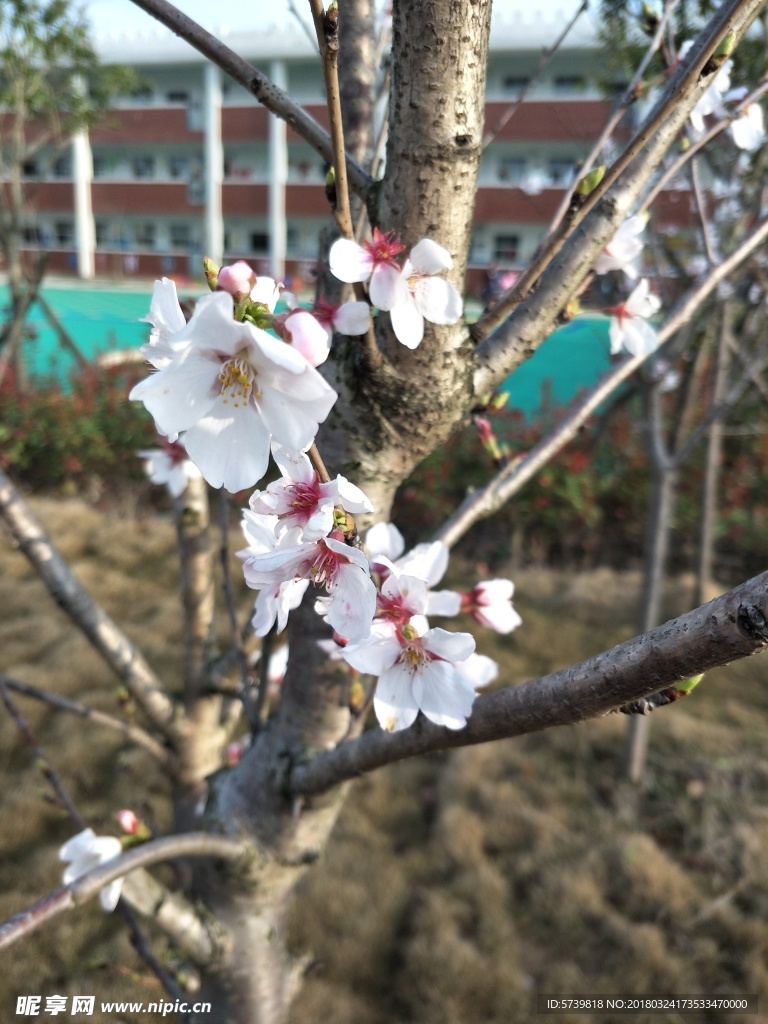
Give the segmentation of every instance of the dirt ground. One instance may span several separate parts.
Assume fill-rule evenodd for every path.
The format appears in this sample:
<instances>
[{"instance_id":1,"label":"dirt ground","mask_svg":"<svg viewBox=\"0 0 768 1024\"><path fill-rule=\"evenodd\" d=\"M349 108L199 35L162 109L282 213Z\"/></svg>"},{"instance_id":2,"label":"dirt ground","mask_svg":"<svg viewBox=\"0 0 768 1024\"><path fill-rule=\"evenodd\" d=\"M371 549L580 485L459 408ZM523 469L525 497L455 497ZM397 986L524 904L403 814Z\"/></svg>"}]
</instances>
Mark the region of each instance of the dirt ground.
<instances>
[{"instance_id":1,"label":"dirt ground","mask_svg":"<svg viewBox=\"0 0 768 1024\"><path fill-rule=\"evenodd\" d=\"M307 875L296 902L290 937L295 951L312 957L305 986L292 1011L291 1024L499 1024L534 1018L535 993L760 995L764 1011L749 1020L768 1020L768 656L762 655L710 674L691 697L653 715L648 779L640 791L621 780L620 763L626 721L622 716L394 766L356 782L323 862ZM46 498L32 504L81 579L140 646L169 686L179 681L180 619L173 528L164 518L97 513L82 501ZM512 684L591 655L632 635L638 578L602 571L572 577L552 571L528 570L515 576L523 626L509 638L482 633L478 648L500 660L502 679ZM157 983L131 949L119 919L90 903L3 953L0 969L0 1021L14 1019L17 994L94 994L99 999L148 1001L162 998ZM20 554L0 534L0 672L114 712L120 704L115 680L46 594ZM19 696L17 703L95 832L119 834L114 811L130 805L161 828L167 826L167 783L148 757L105 730ZM0 768L3 785L0 837L0 919L4 919L59 884L58 848L75 830L51 798L33 756L4 711L0 715ZM680 1021L678 1013L553 1016L551 1021ZM669 591L670 615L687 605L686 581L676 581ZM713 1012L686 1020L736 1021L734 1014ZM128 1024L160 1020L149 1014L125 1015Z\"/></svg>"}]
</instances>

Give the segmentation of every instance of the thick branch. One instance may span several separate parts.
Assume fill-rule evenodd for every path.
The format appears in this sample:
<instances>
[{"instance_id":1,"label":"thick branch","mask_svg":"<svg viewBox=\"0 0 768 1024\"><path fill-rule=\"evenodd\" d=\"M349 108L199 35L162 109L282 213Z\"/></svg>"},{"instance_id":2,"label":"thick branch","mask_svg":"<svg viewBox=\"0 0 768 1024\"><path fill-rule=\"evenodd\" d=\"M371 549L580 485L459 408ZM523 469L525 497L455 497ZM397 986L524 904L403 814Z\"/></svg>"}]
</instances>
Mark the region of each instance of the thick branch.
<instances>
[{"instance_id":1,"label":"thick branch","mask_svg":"<svg viewBox=\"0 0 768 1024\"><path fill-rule=\"evenodd\" d=\"M93 899L107 884L140 868L179 857L211 857L231 861L246 857L246 848L239 840L205 833L188 833L155 840L138 847L85 874L67 886L54 891L0 925L0 949L37 930L48 920Z\"/></svg>"},{"instance_id":2,"label":"thick branch","mask_svg":"<svg viewBox=\"0 0 768 1024\"><path fill-rule=\"evenodd\" d=\"M87 593L7 476L0 469L0 516L6 523L14 540L40 576L55 601L70 617L118 676L152 722L168 736L173 734L174 705L155 673L132 643Z\"/></svg>"},{"instance_id":3,"label":"thick branch","mask_svg":"<svg viewBox=\"0 0 768 1024\"><path fill-rule=\"evenodd\" d=\"M122 899L134 910L151 921L198 964L205 965L215 960L220 952L220 944L214 930L200 915L195 907L182 894L170 891L145 870L141 869L134 872L126 879L121 892Z\"/></svg>"},{"instance_id":4,"label":"thick branch","mask_svg":"<svg viewBox=\"0 0 768 1024\"><path fill-rule=\"evenodd\" d=\"M622 705L700 673L759 652L768 646L768 571L716 599L653 630L569 668L478 698L465 729L453 732L419 718L412 728L391 734L377 729L295 768L291 777L291 791L296 794L317 794L377 767L411 756L503 739L599 717Z\"/></svg>"},{"instance_id":5,"label":"thick branch","mask_svg":"<svg viewBox=\"0 0 768 1024\"><path fill-rule=\"evenodd\" d=\"M764 5L765 0L733 0L717 11L684 63L671 80L658 103L625 151L607 172L603 180L569 221L565 221L507 294L472 327L472 336L482 343L477 350L482 365L476 376L476 395L486 393L534 351L549 331L556 317L589 273L599 252L631 210L646 182L677 135L706 84L697 82L701 68L728 27L732 27L737 37L741 37ZM537 290L509 316L510 311L524 298L538 279Z\"/></svg>"},{"instance_id":6,"label":"thick branch","mask_svg":"<svg viewBox=\"0 0 768 1024\"><path fill-rule=\"evenodd\" d=\"M330 135L299 105L292 100L260 71L239 56L223 43L166 0L133 0L134 3L187 42L255 96L268 110L284 120L330 164L335 163ZM346 164L350 186L364 199L373 179L356 161L347 155Z\"/></svg>"}]
</instances>

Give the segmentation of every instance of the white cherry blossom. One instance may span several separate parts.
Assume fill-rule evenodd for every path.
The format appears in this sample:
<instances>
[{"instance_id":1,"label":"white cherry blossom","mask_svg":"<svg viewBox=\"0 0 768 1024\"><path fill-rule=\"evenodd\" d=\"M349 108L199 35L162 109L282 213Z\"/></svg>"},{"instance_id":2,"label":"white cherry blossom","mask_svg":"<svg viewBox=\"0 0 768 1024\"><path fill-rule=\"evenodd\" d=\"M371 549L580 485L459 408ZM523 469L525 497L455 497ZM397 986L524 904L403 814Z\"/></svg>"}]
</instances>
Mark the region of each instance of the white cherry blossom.
<instances>
[{"instance_id":1,"label":"white cherry blossom","mask_svg":"<svg viewBox=\"0 0 768 1024\"><path fill-rule=\"evenodd\" d=\"M474 652L475 640L468 633L451 633L439 628L428 629L421 637L413 626L407 626L400 632L386 623L376 623L368 640L346 646L341 653L344 660L358 671L379 676L373 703L380 725L388 731L399 731L412 725L420 711L433 723L452 729L463 728L471 712L475 696L474 670L486 677L488 668L484 663L462 666Z\"/></svg>"},{"instance_id":2,"label":"white cherry blossom","mask_svg":"<svg viewBox=\"0 0 768 1024\"><path fill-rule=\"evenodd\" d=\"M495 579L480 582L470 591L462 595L461 611L471 615L482 625L502 634L507 634L519 626L523 621L512 605L512 598L514 591L514 585L510 579Z\"/></svg>"},{"instance_id":3,"label":"white cherry blossom","mask_svg":"<svg viewBox=\"0 0 768 1024\"><path fill-rule=\"evenodd\" d=\"M430 239L423 239L414 246L403 268L394 304L390 308L390 316L393 330L398 340L409 349L416 349L423 339L425 320L440 325L449 325L458 322L462 314L462 299L455 287L448 281L435 275L451 268L453 261L447 250Z\"/></svg>"},{"instance_id":4,"label":"white cherry blossom","mask_svg":"<svg viewBox=\"0 0 768 1024\"><path fill-rule=\"evenodd\" d=\"M658 345L657 331L644 319L658 312L661 304L659 298L649 293L648 279L641 279L627 300L613 309L609 330L611 353L616 355L623 350L633 356L646 355L654 351Z\"/></svg>"},{"instance_id":5,"label":"white cherry blossom","mask_svg":"<svg viewBox=\"0 0 768 1024\"><path fill-rule=\"evenodd\" d=\"M122 851L122 846L118 838L96 836L92 829L87 828L68 841L59 850L59 860L69 863L63 874L63 883L67 885L84 875L119 856ZM118 903L124 879L118 878L104 887L100 892L99 898L102 908L107 912L113 911Z\"/></svg>"},{"instance_id":6,"label":"white cherry blossom","mask_svg":"<svg viewBox=\"0 0 768 1024\"><path fill-rule=\"evenodd\" d=\"M273 456L282 474L281 478L268 485L266 491L256 491L248 502L255 513L277 517L278 523L276 530L278 534L291 527L300 527L302 540L316 540L329 534L334 526L334 507L339 504L350 513L373 512L373 507L363 492L341 475L324 484L304 452L291 452L278 445L272 445Z\"/></svg>"},{"instance_id":7,"label":"white cherry blossom","mask_svg":"<svg viewBox=\"0 0 768 1024\"><path fill-rule=\"evenodd\" d=\"M166 441L163 449L140 450L136 454L145 460L145 470L152 483L166 486L172 497L177 498L184 492L189 481L193 479L200 479L202 475L197 466L190 460L183 444L179 441Z\"/></svg>"},{"instance_id":8,"label":"white cherry blossom","mask_svg":"<svg viewBox=\"0 0 768 1024\"><path fill-rule=\"evenodd\" d=\"M358 549L344 543L343 536L338 530L329 536L316 541L280 546L271 552L257 553L245 559L243 567L246 584L255 589L268 588L292 579L307 580L325 588L329 598L325 610L328 621L336 632L351 640L359 640L368 636L376 607L376 590L365 555Z\"/></svg>"},{"instance_id":9,"label":"white cherry blossom","mask_svg":"<svg viewBox=\"0 0 768 1024\"><path fill-rule=\"evenodd\" d=\"M724 96L730 88L730 76L733 65L733 60L726 60L720 69L713 77L708 87L691 112L689 118L694 130L699 133L704 131L704 117L720 110ZM688 40L682 44L679 54L680 59L684 58L693 44L693 40Z\"/></svg>"},{"instance_id":10,"label":"white cherry blossom","mask_svg":"<svg viewBox=\"0 0 768 1024\"><path fill-rule=\"evenodd\" d=\"M371 302L380 309L389 310L395 303L399 289L400 267L396 258L405 248L392 233L384 234L378 228L374 228L372 241L364 241L361 246L351 240L342 238L333 243L329 252L329 264L331 272L338 279L347 283L369 282L368 287Z\"/></svg>"},{"instance_id":11,"label":"white cherry blossom","mask_svg":"<svg viewBox=\"0 0 768 1024\"><path fill-rule=\"evenodd\" d=\"M309 446L338 396L299 352L251 324L233 320L233 297L225 292L216 292L201 298L189 323L171 338L171 345L184 345L168 364L134 387L129 398L145 402L161 433L174 437L184 430L186 450L211 485L237 491L257 483L267 469L271 438L297 451Z\"/></svg>"},{"instance_id":12,"label":"white cherry blossom","mask_svg":"<svg viewBox=\"0 0 768 1024\"><path fill-rule=\"evenodd\" d=\"M364 301L351 301L340 304L332 304L323 299L318 299L311 313L313 317L322 325L327 334L329 345L334 333L355 337L360 336L366 333L370 324L370 306Z\"/></svg>"},{"instance_id":13,"label":"white cherry blossom","mask_svg":"<svg viewBox=\"0 0 768 1024\"><path fill-rule=\"evenodd\" d=\"M613 270L622 270L630 278L634 280L639 275L635 265L635 261L642 251L644 244L639 237L645 229L648 219L647 214L643 213L631 217L624 221L598 258L595 264L595 274L601 275Z\"/></svg>"},{"instance_id":14,"label":"white cherry blossom","mask_svg":"<svg viewBox=\"0 0 768 1024\"><path fill-rule=\"evenodd\" d=\"M251 622L256 636L264 637L276 623L277 632L282 632L286 627L290 611L295 610L299 605L309 584L309 579L289 579L262 588L257 595ZM248 547L237 552L238 557L246 561L254 555L272 552L279 548L294 547L300 540L299 530L286 530L280 537L276 536L277 518L244 510L241 525Z\"/></svg>"},{"instance_id":15,"label":"white cherry blossom","mask_svg":"<svg viewBox=\"0 0 768 1024\"><path fill-rule=\"evenodd\" d=\"M748 106L741 116L733 121L730 126L730 132L737 147L748 152L754 152L762 146L765 140L764 120L762 107L758 103L753 103Z\"/></svg>"},{"instance_id":16,"label":"white cherry blossom","mask_svg":"<svg viewBox=\"0 0 768 1024\"><path fill-rule=\"evenodd\" d=\"M175 283L167 278L155 281L149 314L140 321L152 324L149 341L139 349L149 363L159 369L168 364L187 343L173 340L185 326L186 320L178 300Z\"/></svg>"}]
</instances>

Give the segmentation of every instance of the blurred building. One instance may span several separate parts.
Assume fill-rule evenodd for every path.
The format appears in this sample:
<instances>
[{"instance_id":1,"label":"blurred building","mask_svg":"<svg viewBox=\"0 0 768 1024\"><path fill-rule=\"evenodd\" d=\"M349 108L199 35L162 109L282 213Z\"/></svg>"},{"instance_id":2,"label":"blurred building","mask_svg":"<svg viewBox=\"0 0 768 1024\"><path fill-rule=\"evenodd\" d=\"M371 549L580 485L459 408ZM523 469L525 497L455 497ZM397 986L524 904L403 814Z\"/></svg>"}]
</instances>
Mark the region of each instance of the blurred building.
<instances>
[{"instance_id":1,"label":"blurred building","mask_svg":"<svg viewBox=\"0 0 768 1024\"><path fill-rule=\"evenodd\" d=\"M43 171L45 153L24 171L29 179L39 178L23 240L27 248L45 247L50 253L48 267L53 272L116 277L199 277L203 253L219 259L247 258L261 271L307 278L316 255L318 230L330 216L324 190L326 167L318 154L242 89L202 58L190 46L149 20L147 35L95 37L102 60L132 65L141 77L135 94L120 100L94 131L74 139L70 150ZM586 16L578 24L515 113L487 147L482 159L471 253L470 290L479 291L486 270L518 268L530 259L584 157L609 116L613 102L589 83L599 47L595 25ZM255 32L216 30L220 38L303 104L320 123L326 123L320 63L299 23L295 19ZM528 83L544 51L562 30L566 16L549 19L531 14L529 18L494 19L488 71L486 130L493 129ZM665 197L673 222L687 219L688 195L671 191Z\"/></svg>"}]
</instances>

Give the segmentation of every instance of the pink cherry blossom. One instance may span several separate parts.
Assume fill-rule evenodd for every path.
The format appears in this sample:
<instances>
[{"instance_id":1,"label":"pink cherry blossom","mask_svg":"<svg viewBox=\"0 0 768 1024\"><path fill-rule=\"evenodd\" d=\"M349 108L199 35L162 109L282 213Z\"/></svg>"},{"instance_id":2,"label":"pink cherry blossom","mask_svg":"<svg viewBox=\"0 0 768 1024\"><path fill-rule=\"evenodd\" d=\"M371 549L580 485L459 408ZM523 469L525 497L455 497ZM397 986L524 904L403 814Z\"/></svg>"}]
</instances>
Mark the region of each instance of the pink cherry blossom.
<instances>
[{"instance_id":1,"label":"pink cherry blossom","mask_svg":"<svg viewBox=\"0 0 768 1024\"><path fill-rule=\"evenodd\" d=\"M211 485L237 491L254 484L267 470L271 438L297 451L309 446L338 396L299 352L249 323L234 321L232 296L225 292L215 292L200 299L191 320L170 341L183 346L168 364L132 388L129 398L142 401L153 415L159 431L171 437L186 431L184 442L190 457Z\"/></svg>"},{"instance_id":2,"label":"pink cherry blossom","mask_svg":"<svg viewBox=\"0 0 768 1024\"><path fill-rule=\"evenodd\" d=\"M420 637L414 628L407 626L400 632L384 622L374 626L368 639L346 646L341 653L345 661L358 671L379 676L373 704L380 725L388 731L399 731L412 725L420 711L433 723L452 729L463 728L471 712L475 696L475 685L471 676L473 671L481 670L484 678L487 674L487 665L477 664L462 671L462 665L474 652L475 642L470 634L448 632L439 628L430 629Z\"/></svg>"},{"instance_id":3,"label":"pink cherry blossom","mask_svg":"<svg viewBox=\"0 0 768 1024\"><path fill-rule=\"evenodd\" d=\"M324 483L306 455L301 452L290 452L278 445L273 445L273 455L282 473L281 478L268 485L266 491L255 491L249 502L252 511L259 514L277 517L276 533L284 532L286 528L299 527L303 541L316 540L329 534L334 526L334 507L339 505L352 514L373 511L373 507L361 490L340 475L331 481Z\"/></svg>"},{"instance_id":4,"label":"pink cherry blossom","mask_svg":"<svg viewBox=\"0 0 768 1024\"><path fill-rule=\"evenodd\" d=\"M271 552L258 553L246 558L243 567L246 583L254 589L268 588L292 579L309 580L319 587L324 587L330 599L326 608L327 619L337 632L351 640L358 640L368 636L376 607L376 589L371 578L367 560L361 551L344 543L343 534L335 530L329 537L279 548Z\"/></svg>"},{"instance_id":5,"label":"pink cherry blossom","mask_svg":"<svg viewBox=\"0 0 768 1024\"><path fill-rule=\"evenodd\" d=\"M609 334L612 354L618 354L622 349L633 356L648 355L658 347L658 337L656 331L645 319L658 311L661 304L659 298L649 293L648 279L641 279L627 300L611 310L613 314L610 321Z\"/></svg>"},{"instance_id":6,"label":"pink cherry blossom","mask_svg":"<svg viewBox=\"0 0 768 1024\"><path fill-rule=\"evenodd\" d=\"M472 615L480 624L505 635L519 626L522 621L519 615L512 606L512 597L515 587L510 579L495 579L493 580L480 582L469 592L462 594L461 611Z\"/></svg>"},{"instance_id":7,"label":"pink cherry blossom","mask_svg":"<svg viewBox=\"0 0 768 1024\"><path fill-rule=\"evenodd\" d=\"M396 258L405 248L392 233L384 234L378 228L374 228L372 241L365 241L360 245L348 239L338 239L331 247L329 253L329 264L331 272L338 279L347 283L369 281L369 294L373 305L388 311L396 300L399 286L400 268Z\"/></svg>"},{"instance_id":8,"label":"pink cherry blossom","mask_svg":"<svg viewBox=\"0 0 768 1024\"><path fill-rule=\"evenodd\" d=\"M294 349L300 352L311 366L315 367L325 362L330 352L330 339L324 327L311 312L303 309L297 309L283 320L281 334L292 345Z\"/></svg>"},{"instance_id":9,"label":"pink cherry blossom","mask_svg":"<svg viewBox=\"0 0 768 1024\"><path fill-rule=\"evenodd\" d=\"M418 347L424 337L424 320L437 324L447 325L456 323L462 315L462 300L456 288L445 279L434 276L452 267L452 258L446 249L429 239L423 239L413 248L401 274L394 303L390 306L390 318L395 335L402 344L411 349Z\"/></svg>"}]
</instances>

